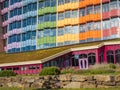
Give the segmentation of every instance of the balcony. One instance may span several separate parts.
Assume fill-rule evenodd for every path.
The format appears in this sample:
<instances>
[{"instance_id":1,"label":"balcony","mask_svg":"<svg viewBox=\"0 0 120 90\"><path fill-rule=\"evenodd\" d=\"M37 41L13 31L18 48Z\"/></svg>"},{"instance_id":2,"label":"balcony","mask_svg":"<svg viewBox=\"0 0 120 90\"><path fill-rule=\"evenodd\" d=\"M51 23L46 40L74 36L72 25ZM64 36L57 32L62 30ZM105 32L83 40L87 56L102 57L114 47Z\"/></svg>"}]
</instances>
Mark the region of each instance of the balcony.
<instances>
[{"instance_id":1,"label":"balcony","mask_svg":"<svg viewBox=\"0 0 120 90\"><path fill-rule=\"evenodd\" d=\"M112 17L119 16L119 10L117 9L112 10L110 12L110 16Z\"/></svg>"},{"instance_id":2,"label":"balcony","mask_svg":"<svg viewBox=\"0 0 120 90\"><path fill-rule=\"evenodd\" d=\"M110 30L108 29L104 30L103 31L103 37L107 37L110 36Z\"/></svg>"},{"instance_id":3,"label":"balcony","mask_svg":"<svg viewBox=\"0 0 120 90\"><path fill-rule=\"evenodd\" d=\"M104 12L103 11L102 16L103 21L105 19L109 19L110 17L110 13L108 12Z\"/></svg>"},{"instance_id":4,"label":"balcony","mask_svg":"<svg viewBox=\"0 0 120 90\"><path fill-rule=\"evenodd\" d=\"M111 35L114 35L118 33L118 28L116 27L112 27L111 30Z\"/></svg>"}]
</instances>

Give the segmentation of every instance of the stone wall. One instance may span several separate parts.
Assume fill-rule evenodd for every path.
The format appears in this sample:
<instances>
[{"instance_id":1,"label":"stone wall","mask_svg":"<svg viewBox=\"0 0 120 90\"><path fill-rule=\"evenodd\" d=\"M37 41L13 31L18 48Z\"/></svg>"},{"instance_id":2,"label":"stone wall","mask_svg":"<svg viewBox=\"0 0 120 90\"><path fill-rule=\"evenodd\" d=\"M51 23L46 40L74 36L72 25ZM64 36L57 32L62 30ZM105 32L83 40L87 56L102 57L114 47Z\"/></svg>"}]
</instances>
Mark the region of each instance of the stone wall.
<instances>
[{"instance_id":1,"label":"stone wall","mask_svg":"<svg viewBox=\"0 0 120 90\"><path fill-rule=\"evenodd\" d=\"M0 87L6 87L4 86L11 87L24 87L22 88L26 87L41 88L103 88L101 87L107 88L111 87L120 86L120 75L113 76L105 75L99 75L89 76L73 75L61 75L57 76L22 76L12 77L8 77L0 78Z\"/></svg>"}]
</instances>

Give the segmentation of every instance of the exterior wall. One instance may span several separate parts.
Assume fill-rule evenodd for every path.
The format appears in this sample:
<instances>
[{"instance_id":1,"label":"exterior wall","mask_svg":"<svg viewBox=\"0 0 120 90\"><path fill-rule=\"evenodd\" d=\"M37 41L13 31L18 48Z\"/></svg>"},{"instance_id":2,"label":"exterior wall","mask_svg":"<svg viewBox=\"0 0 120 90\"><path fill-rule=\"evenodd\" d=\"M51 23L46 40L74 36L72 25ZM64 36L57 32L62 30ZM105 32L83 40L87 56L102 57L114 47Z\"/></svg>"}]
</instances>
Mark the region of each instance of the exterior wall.
<instances>
[{"instance_id":1,"label":"exterior wall","mask_svg":"<svg viewBox=\"0 0 120 90\"><path fill-rule=\"evenodd\" d=\"M20 74L37 74L45 67L56 66L60 68L61 69L68 68L72 67L76 69L87 69L91 66L96 64L100 64L105 63L105 64L109 63L120 64L120 45L118 44L114 45L108 45L100 47L95 49L83 50L79 50L70 52L55 58L47 61L46 62L42 62L40 65L39 63L33 64L20 65L10 66L6 66L0 67L0 70L13 70L15 73ZM82 67L80 66L84 64L86 65L86 67L82 68L80 68ZM88 63L82 62L82 63L81 65L80 60L81 61L85 61ZM113 53L110 52L112 51ZM109 52L111 53L108 53Z\"/></svg>"},{"instance_id":2,"label":"exterior wall","mask_svg":"<svg viewBox=\"0 0 120 90\"><path fill-rule=\"evenodd\" d=\"M20 52L30 51L32 50L49 48L68 45L72 44L88 42L92 42L102 40L106 40L110 39L119 38L120 36L119 28L120 26L118 22L120 22L119 13L119 5L120 1L118 0L114 1L106 0L58 0L28 0L20 0L12 2L12 0L1 0L2 6L1 14L4 19L2 22L3 33L4 35L3 36L4 50L9 53Z\"/></svg>"}]
</instances>

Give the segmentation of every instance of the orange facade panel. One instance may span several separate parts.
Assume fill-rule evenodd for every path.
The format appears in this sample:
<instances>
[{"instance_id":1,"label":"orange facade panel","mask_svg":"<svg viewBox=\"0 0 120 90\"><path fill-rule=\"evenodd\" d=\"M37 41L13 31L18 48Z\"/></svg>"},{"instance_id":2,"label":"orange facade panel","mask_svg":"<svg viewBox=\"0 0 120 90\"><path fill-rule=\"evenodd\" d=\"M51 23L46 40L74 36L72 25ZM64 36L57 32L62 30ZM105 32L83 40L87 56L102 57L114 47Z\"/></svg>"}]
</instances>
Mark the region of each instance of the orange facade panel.
<instances>
[{"instance_id":1,"label":"orange facade panel","mask_svg":"<svg viewBox=\"0 0 120 90\"><path fill-rule=\"evenodd\" d=\"M81 24L86 23L86 16L81 17L79 19L79 23Z\"/></svg>"},{"instance_id":2,"label":"orange facade panel","mask_svg":"<svg viewBox=\"0 0 120 90\"><path fill-rule=\"evenodd\" d=\"M86 38L86 32L82 32L84 33L80 33L79 36L79 40L85 40Z\"/></svg>"},{"instance_id":3,"label":"orange facade panel","mask_svg":"<svg viewBox=\"0 0 120 90\"><path fill-rule=\"evenodd\" d=\"M94 5L102 3L101 2L101 0L93 0L93 3Z\"/></svg>"},{"instance_id":4,"label":"orange facade panel","mask_svg":"<svg viewBox=\"0 0 120 90\"><path fill-rule=\"evenodd\" d=\"M64 5L59 5L57 8L57 12L63 12L64 10Z\"/></svg>"},{"instance_id":5,"label":"orange facade panel","mask_svg":"<svg viewBox=\"0 0 120 90\"><path fill-rule=\"evenodd\" d=\"M91 5L93 4L93 0L85 0L86 6Z\"/></svg>"},{"instance_id":6,"label":"orange facade panel","mask_svg":"<svg viewBox=\"0 0 120 90\"><path fill-rule=\"evenodd\" d=\"M93 37L96 38L101 38L101 30L95 30L94 33Z\"/></svg>"},{"instance_id":7,"label":"orange facade panel","mask_svg":"<svg viewBox=\"0 0 120 90\"><path fill-rule=\"evenodd\" d=\"M80 1L79 4L79 8L84 8L86 5L86 1L84 0L85 1ZM88 1L89 1L90 0L88 0Z\"/></svg>"},{"instance_id":8,"label":"orange facade panel","mask_svg":"<svg viewBox=\"0 0 120 90\"><path fill-rule=\"evenodd\" d=\"M64 20L61 20L57 21L57 27L63 27L64 25Z\"/></svg>"},{"instance_id":9,"label":"orange facade panel","mask_svg":"<svg viewBox=\"0 0 120 90\"><path fill-rule=\"evenodd\" d=\"M94 21L97 21L101 20L101 14L94 14Z\"/></svg>"},{"instance_id":10,"label":"orange facade panel","mask_svg":"<svg viewBox=\"0 0 120 90\"><path fill-rule=\"evenodd\" d=\"M76 25L79 24L79 18L72 18L71 21L72 25Z\"/></svg>"},{"instance_id":11,"label":"orange facade panel","mask_svg":"<svg viewBox=\"0 0 120 90\"><path fill-rule=\"evenodd\" d=\"M86 20L87 22L92 21L94 21L94 14L88 14L90 15L86 15Z\"/></svg>"},{"instance_id":12,"label":"orange facade panel","mask_svg":"<svg viewBox=\"0 0 120 90\"><path fill-rule=\"evenodd\" d=\"M71 8L72 10L80 8L79 7L79 3L77 2L73 3L71 3Z\"/></svg>"}]
</instances>

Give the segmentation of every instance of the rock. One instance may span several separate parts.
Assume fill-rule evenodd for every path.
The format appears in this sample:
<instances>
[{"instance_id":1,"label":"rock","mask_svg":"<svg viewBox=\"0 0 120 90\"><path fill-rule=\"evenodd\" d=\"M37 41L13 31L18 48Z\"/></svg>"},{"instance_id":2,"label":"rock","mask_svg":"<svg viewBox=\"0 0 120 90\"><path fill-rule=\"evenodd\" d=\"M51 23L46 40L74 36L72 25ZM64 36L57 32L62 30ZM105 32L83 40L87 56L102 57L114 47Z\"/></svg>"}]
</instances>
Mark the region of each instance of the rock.
<instances>
[{"instance_id":1,"label":"rock","mask_svg":"<svg viewBox=\"0 0 120 90\"><path fill-rule=\"evenodd\" d=\"M115 76L115 81L120 81L120 75L116 75L118 76Z\"/></svg>"},{"instance_id":2,"label":"rock","mask_svg":"<svg viewBox=\"0 0 120 90\"><path fill-rule=\"evenodd\" d=\"M72 81L76 82L74 81L79 82L80 81L81 82L85 81L89 81L93 80L93 76L83 76L77 75L73 75L72 77Z\"/></svg>"},{"instance_id":3,"label":"rock","mask_svg":"<svg viewBox=\"0 0 120 90\"><path fill-rule=\"evenodd\" d=\"M102 84L106 86L115 86L116 83L114 82L103 82Z\"/></svg>"},{"instance_id":4,"label":"rock","mask_svg":"<svg viewBox=\"0 0 120 90\"><path fill-rule=\"evenodd\" d=\"M96 81L101 81L105 82L109 81L107 82L114 81L114 76L111 76L107 75L109 76L105 75L95 75L94 78Z\"/></svg>"},{"instance_id":5,"label":"rock","mask_svg":"<svg viewBox=\"0 0 120 90\"><path fill-rule=\"evenodd\" d=\"M96 88L98 86L95 84L90 83L86 82L84 82L80 84L80 88Z\"/></svg>"},{"instance_id":6,"label":"rock","mask_svg":"<svg viewBox=\"0 0 120 90\"><path fill-rule=\"evenodd\" d=\"M60 75L59 78L60 81L71 81L71 75Z\"/></svg>"},{"instance_id":7,"label":"rock","mask_svg":"<svg viewBox=\"0 0 120 90\"><path fill-rule=\"evenodd\" d=\"M80 86L81 82L72 82L63 87L64 88L80 88Z\"/></svg>"}]
</instances>

